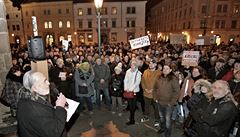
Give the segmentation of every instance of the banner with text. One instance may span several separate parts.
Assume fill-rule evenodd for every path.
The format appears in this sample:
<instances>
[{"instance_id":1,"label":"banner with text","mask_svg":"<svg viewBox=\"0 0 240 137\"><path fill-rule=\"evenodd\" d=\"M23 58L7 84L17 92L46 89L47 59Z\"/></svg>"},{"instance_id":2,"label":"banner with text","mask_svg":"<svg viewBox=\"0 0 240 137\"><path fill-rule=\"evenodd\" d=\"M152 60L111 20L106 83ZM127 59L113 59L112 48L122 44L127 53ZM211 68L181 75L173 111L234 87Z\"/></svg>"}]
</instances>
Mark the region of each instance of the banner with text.
<instances>
[{"instance_id":1,"label":"banner with text","mask_svg":"<svg viewBox=\"0 0 240 137\"><path fill-rule=\"evenodd\" d=\"M197 66L198 65L198 61L200 56L200 52L198 51L185 51L183 52L182 61L182 65L187 66Z\"/></svg>"},{"instance_id":2,"label":"banner with text","mask_svg":"<svg viewBox=\"0 0 240 137\"><path fill-rule=\"evenodd\" d=\"M150 45L150 41L148 36L142 36L144 37L140 37L135 39L129 40L131 47L131 49L135 49L143 47L148 46Z\"/></svg>"}]
</instances>

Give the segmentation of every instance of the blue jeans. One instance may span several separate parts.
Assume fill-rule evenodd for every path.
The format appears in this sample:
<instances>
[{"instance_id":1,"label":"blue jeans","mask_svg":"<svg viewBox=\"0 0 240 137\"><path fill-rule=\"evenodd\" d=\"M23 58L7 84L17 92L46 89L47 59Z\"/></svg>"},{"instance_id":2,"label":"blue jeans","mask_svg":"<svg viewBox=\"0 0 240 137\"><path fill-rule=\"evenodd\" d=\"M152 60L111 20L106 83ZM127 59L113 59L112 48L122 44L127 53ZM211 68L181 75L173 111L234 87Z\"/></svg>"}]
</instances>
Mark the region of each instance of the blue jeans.
<instances>
[{"instance_id":1,"label":"blue jeans","mask_svg":"<svg viewBox=\"0 0 240 137\"><path fill-rule=\"evenodd\" d=\"M111 101L108 88L106 88L102 90L103 92L107 107L109 108L107 109L111 109L111 103L110 105ZM101 108L101 103L100 96L101 90L100 89L96 89L96 102L99 108L100 106Z\"/></svg>"},{"instance_id":2,"label":"blue jeans","mask_svg":"<svg viewBox=\"0 0 240 137\"><path fill-rule=\"evenodd\" d=\"M171 119L173 110L173 106L167 105L162 105L159 103L158 102L159 115L160 117L161 129L164 129L165 133L165 137L170 137L171 133Z\"/></svg>"},{"instance_id":3,"label":"blue jeans","mask_svg":"<svg viewBox=\"0 0 240 137\"><path fill-rule=\"evenodd\" d=\"M92 111L93 109L93 105L91 99L91 97L79 97L78 96L77 101L81 102L80 103L77 109L77 112L82 112L83 110L84 103L86 102L88 110L88 111Z\"/></svg>"}]
</instances>

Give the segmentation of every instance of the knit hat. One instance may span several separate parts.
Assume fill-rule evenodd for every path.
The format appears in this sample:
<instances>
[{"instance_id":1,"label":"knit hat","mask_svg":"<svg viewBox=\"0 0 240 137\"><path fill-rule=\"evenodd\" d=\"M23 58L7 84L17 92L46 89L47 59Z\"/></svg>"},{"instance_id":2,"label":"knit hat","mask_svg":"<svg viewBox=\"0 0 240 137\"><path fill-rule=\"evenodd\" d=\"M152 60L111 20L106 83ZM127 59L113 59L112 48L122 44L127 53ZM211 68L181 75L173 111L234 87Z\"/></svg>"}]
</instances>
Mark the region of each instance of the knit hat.
<instances>
[{"instance_id":1,"label":"knit hat","mask_svg":"<svg viewBox=\"0 0 240 137\"><path fill-rule=\"evenodd\" d=\"M87 73L88 72L90 68L90 64L87 62L83 62L85 63L81 63L79 66L79 68L83 73Z\"/></svg>"}]
</instances>

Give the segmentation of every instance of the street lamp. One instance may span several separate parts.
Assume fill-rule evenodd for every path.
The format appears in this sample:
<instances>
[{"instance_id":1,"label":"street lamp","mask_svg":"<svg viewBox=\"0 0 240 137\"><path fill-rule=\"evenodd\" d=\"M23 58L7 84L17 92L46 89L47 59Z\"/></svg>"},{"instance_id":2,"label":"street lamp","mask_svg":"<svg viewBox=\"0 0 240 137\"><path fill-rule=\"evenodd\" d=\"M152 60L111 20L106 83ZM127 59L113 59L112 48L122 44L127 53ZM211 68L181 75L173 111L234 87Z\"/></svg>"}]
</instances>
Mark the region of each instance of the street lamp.
<instances>
[{"instance_id":1,"label":"street lamp","mask_svg":"<svg viewBox=\"0 0 240 137\"><path fill-rule=\"evenodd\" d=\"M98 45L99 55L101 55L101 37L100 26L101 28L100 24L100 20L101 16L100 17L101 9L103 4L103 0L94 0L95 5L97 12L98 26Z\"/></svg>"}]
</instances>

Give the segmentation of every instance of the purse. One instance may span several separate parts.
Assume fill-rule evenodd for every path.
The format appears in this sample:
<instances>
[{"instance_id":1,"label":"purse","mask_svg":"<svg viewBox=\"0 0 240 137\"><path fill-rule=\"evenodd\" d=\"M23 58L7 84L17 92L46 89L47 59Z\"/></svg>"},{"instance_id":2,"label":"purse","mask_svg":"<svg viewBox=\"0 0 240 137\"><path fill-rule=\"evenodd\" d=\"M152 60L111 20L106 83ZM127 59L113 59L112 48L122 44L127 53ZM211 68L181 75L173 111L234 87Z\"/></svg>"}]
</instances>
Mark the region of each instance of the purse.
<instances>
[{"instance_id":1,"label":"purse","mask_svg":"<svg viewBox=\"0 0 240 137\"><path fill-rule=\"evenodd\" d=\"M86 86L78 86L79 93L82 94L88 94L88 87Z\"/></svg>"},{"instance_id":2,"label":"purse","mask_svg":"<svg viewBox=\"0 0 240 137\"><path fill-rule=\"evenodd\" d=\"M130 91L131 92L125 91L123 93L123 97L127 99L133 99L134 97L134 92Z\"/></svg>"}]
</instances>

